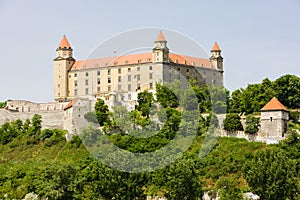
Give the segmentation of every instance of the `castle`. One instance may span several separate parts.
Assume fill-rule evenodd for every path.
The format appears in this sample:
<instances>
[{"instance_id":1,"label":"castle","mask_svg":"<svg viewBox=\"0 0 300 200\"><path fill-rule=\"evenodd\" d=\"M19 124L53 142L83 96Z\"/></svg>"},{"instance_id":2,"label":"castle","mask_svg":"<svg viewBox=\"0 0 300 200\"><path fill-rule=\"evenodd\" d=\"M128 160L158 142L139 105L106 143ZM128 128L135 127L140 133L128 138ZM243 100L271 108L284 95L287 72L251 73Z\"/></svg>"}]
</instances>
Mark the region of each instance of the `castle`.
<instances>
[{"instance_id":1,"label":"castle","mask_svg":"<svg viewBox=\"0 0 300 200\"><path fill-rule=\"evenodd\" d=\"M113 94L118 94L117 98L124 102L131 102L137 98L137 93L144 90L148 90L154 93L156 83L184 79L188 80L192 77L200 84L206 84L223 85L223 60L220 48L216 42L212 48L210 58L200 58L189 56L170 53L167 44L167 40L161 31L154 42L154 47L151 52L147 53L118 56L84 60L75 60L73 57L73 50L66 36L63 37L56 51L56 56L54 60L54 96L55 100L60 102L69 101L76 98L86 98L93 99L102 98L108 100Z\"/></svg>"},{"instance_id":2,"label":"castle","mask_svg":"<svg viewBox=\"0 0 300 200\"><path fill-rule=\"evenodd\" d=\"M200 58L170 53L167 45L167 41L161 31L154 42L154 47L150 53L137 54L76 61L73 57L73 50L65 35L56 50L56 56L54 60L54 97L56 102L48 103L35 103L27 101L18 100L8 101L5 109L0 109L0 124L13 120L31 118L34 114L38 114L42 115L43 121L43 128L55 128L64 129L69 132L69 136L73 134L79 134L74 125L76 120L83 118L85 113L91 111L98 98L103 98L110 108L114 105L114 101L116 97L123 102L128 103L126 107L130 109L134 107L138 92L145 90L155 93L155 84L161 82L170 82L174 80L189 79L193 77L199 84L204 84L223 85L223 61L220 48L216 42L213 46L210 58ZM263 133L262 138L272 138L276 139L284 138L287 129L288 115L288 110L275 98L262 108L260 117L261 121L261 125L260 132ZM222 136L229 136L247 138L246 134L238 135L229 135L227 134Z\"/></svg>"}]
</instances>

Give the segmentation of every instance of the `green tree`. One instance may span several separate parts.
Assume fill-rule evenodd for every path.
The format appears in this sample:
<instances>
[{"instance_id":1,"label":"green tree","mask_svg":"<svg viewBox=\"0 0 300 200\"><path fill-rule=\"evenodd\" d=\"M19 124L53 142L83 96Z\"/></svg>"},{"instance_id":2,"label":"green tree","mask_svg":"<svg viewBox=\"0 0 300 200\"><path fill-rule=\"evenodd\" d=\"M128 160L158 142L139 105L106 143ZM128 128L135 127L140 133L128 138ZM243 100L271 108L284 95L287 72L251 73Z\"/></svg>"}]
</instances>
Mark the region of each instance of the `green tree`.
<instances>
[{"instance_id":1,"label":"green tree","mask_svg":"<svg viewBox=\"0 0 300 200\"><path fill-rule=\"evenodd\" d=\"M231 96L229 104L229 113L241 113L242 111L242 91L244 90L240 89L236 89L238 90L234 90Z\"/></svg>"},{"instance_id":2,"label":"green tree","mask_svg":"<svg viewBox=\"0 0 300 200\"><path fill-rule=\"evenodd\" d=\"M28 136L36 136L40 135L42 127L42 116L37 114L33 114L35 115L32 117L30 130L28 134L30 135Z\"/></svg>"},{"instance_id":3,"label":"green tree","mask_svg":"<svg viewBox=\"0 0 300 200\"><path fill-rule=\"evenodd\" d=\"M91 122L97 124L98 122L96 113L93 111L89 112L88 112L84 114L84 118L89 122Z\"/></svg>"},{"instance_id":4,"label":"green tree","mask_svg":"<svg viewBox=\"0 0 300 200\"><path fill-rule=\"evenodd\" d=\"M240 189L238 186L240 183L238 179L238 177L220 177L216 183L216 188L220 197L220 200L238 200L243 199L241 190Z\"/></svg>"},{"instance_id":5,"label":"green tree","mask_svg":"<svg viewBox=\"0 0 300 200\"><path fill-rule=\"evenodd\" d=\"M180 160L175 163L165 168L154 173L153 177L153 181L160 190L164 192L164 196L169 199L178 200L194 200L198 199L203 196L202 184L199 177L197 176L196 167L194 162L190 160Z\"/></svg>"},{"instance_id":6,"label":"green tree","mask_svg":"<svg viewBox=\"0 0 300 200\"><path fill-rule=\"evenodd\" d=\"M224 130L229 131L242 131L243 129L243 127L240 120L241 120L240 116L238 114L234 113L228 113L227 115L226 113L226 117L223 123L224 129Z\"/></svg>"},{"instance_id":7,"label":"green tree","mask_svg":"<svg viewBox=\"0 0 300 200\"><path fill-rule=\"evenodd\" d=\"M144 199L147 197L144 193L144 187L147 183L146 178L144 174L138 174L125 172L121 172L117 170L109 168L99 161L95 159L87 158L81 165L80 173L77 174L77 178L75 182L74 187L78 189L75 196L79 199L103 199L107 200L114 199L124 200L131 199Z\"/></svg>"},{"instance_id":8,"label":"green tree","mask_svg":"<svg viewBox=\"0 0 300 200\"><path fill-rule=\"evenodd\" d=\"M274 85L274 89L276 92L276 96L282 104L290 108L299 108L300 106L300 78L294 75L288 75L285 75L275 80Z\"/></svg>"},{"instance_id":9,"label":"green tree","mask_svg":"<svg viewBox=\"0 0 300 200\"><path fill-rule=\"evenodd\" d=\"M259 118L257 118L252 115L248 115L246 118L246 122L245 122L246 124L245 133L254 134L258 132L260 124L259 123Z\"/></svg>"},{"instance_id":10,"label":"green tree","mask_svg":"<svg viewBox=\"0 0 300 200\"><path fill-rule=\"evenodd\" d=\"M107 105L105 104L104 100L100 99L96 102L95 107L95 112L97 116L97 119L100 125L100 126L104 126L106 124L111 124L111 121L109 117L110 113L109 115L109 110Z\"/></svg>"},{"instance_id":11,"label":"green tree","mask_svg":"<svg viewBox=\"0 0 300 200\"><path fill-rule=\"evenodd\" d=\"M296 167L296 162L290 159L286 156L282 150L276 148L263 150L257 153L252 160L246 163L244 169L244 176L252 190L255 194L259 195L261 200L287 199L293 199L297 196L299 191L296 176L297 176Z\"/></svg>"},{"instance_id":12,"label":"green tree","mask_svg":"<svg viewBox=\"0 0 300 200\"><path fill-rule=\"evenodd\" d=\"M153 104L154 98L152 93L147 91L143 91L143 92L138 93L137 100L138 104L137 106L137 110L141 111L142 116L146 116L148 119L150 112L151 107Z\"/></svg>"},{"instance_id":13,"label":"green tree","mask_svg":"<svg viewBox=\"0 0 300 200\"><path fill-rule=\"evenodd\" d=\"M163 85L159 83L157 84L156 85L156 96L157 100L160 104L161 106L166 107L177 107L179 106L179 102L176 95L175 94L171 89L171 87L166 84L167 85Z\"/></svg>"}]
</instances>

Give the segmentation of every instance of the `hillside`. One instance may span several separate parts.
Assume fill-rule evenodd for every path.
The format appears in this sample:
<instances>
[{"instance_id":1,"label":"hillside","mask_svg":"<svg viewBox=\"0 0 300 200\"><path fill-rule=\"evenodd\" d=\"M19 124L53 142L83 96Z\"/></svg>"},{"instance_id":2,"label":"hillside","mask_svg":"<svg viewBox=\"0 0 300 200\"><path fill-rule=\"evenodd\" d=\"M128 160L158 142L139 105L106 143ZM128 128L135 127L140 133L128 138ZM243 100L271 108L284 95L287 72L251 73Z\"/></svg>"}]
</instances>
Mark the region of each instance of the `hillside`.
<instances>
[{"instance_id":1,"label":"hillside","mask_svg":"<svg viewBox=\"0 0 300 200\"><path fill-rule=\"evenodd\" d=\"M224 199L240 199L242 192L252 191L257 189L249 186L245 177L245 170L257 155L268 150L276 153L279 149L284 155L284 162L297 161L296 169L299 173L299 163L300 155L298 150L300 146L299 135L294 133L279 145L267 145L263 143L249 142L243 139L231 138L220 138L210 153L205 158L199 158L199 151L206 135L198 135L188 150L176 162L161 170L139 174L122 172L107 167L95 159L91 157L78 136L66 143L64 136L65 132L58 130L39 130L38 115L30 123L24 122L17 130L16 122L8 123L0 128L2 132L6 128L17 133L7 141L1 136L0 153L0 197L6 197L6 199L20 199L30 192L38 194L40 198L59 199L131 199L135 198L144 199L148 195L163 195L173 199L181 199L185 197L192 199L202 195L204 191L219 190ZM108 137L111 141L124 136L116 134ZM279 162L268 159L273 164ZM264 175L271 175L264 171ZM299 194L296 189L295 195Z\"/></svg>"}]
</instances>

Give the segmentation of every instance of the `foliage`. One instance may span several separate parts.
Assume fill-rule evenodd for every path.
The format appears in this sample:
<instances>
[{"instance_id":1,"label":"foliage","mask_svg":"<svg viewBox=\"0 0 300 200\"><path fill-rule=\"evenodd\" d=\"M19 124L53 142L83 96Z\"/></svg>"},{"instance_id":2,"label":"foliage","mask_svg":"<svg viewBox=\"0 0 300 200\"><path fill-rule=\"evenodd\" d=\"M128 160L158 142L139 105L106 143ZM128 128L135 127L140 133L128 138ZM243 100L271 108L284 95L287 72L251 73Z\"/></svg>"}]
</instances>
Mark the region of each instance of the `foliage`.
<instances>
[{"instance_id":1,"label":"foliage","mask_svg":"<svg viewBox=\"0 0 300 200\"><path fill-rule=\"evenodd\" d=\"M125 172L121 172L110 168L106 166L102 163L94 159L88 158L80 165L80 170L75 181L74 187L78 189L74 196L79 199L108 199L145 199L144 187L147 183L145 174L138 174Z\"/></svg>"},{"instance_id":2,"label":"foliage","mask_svg":"<svg viewBox=\"0 0 300 200\"><path fill-rule=\"evenodd\" d=\"M176 95L171 89L168 85L163 85L159 83L157 83L156 86L156 96L157 100L160 104L161 106L166 107L170 107L174 108L179 106L179 101Z\"/></svg>"},{"instance_id":3,"label":"foliage","mask_svg":"<svg viewBox=\"0 0 300 200\"><path fill-rule=\"evenodd\" d=\"M6 100L5 102L0 102L0 108L5 108L7 104Z\"/></svg>"},{"instance_id":4,"label":"foliage","mask_svg":"<svg viewBox=\"0 0 300 200\"><path fill-rule=\"evenodd\" d=\"M230 92L225 88L222 86L215 86L213 85L209 87L211 101L212 103L212 111L215 113L226 113L228 105L229 105L229 96Z\"/></svg>"},{"instance_id":5,"label":"foliage","mask_svg":"<svg viewBox=\"0 0 300 200\"><path fill-rule=\"evenodd\" d=\"M238 114L234 113L228 113L230 114L226 114L226 118L225 118L223 123L224 129L224 130L229 131L242 131L243 129L243 127L240 120L241 120L240 116Z\"/></svg>"},{"instance_id":6,"label":"foliage","mask_svg":"<svg viewBox=\"0 0 300 200\"><path fill-rule=\"evenodd\" d=\"M159 188L164 192L164 196L169 199L180 200L185 199L194 200L199 199L199 197L203 196L203 191L201 186L202 186L200 179L196 174L196 167L193 161L186 160L179 160L179 161L165 168L154 173L154 181Z\"/></svg>"},{"instance_id":7,"label":"foliage","mask_svg":"<svg viewBox=\"0 0 300 200\"><path fill-rule=\"evenodd\" d=\"M279 149L274 148L272 149L267 149L263 151L257 153L252 160L246 163L244 170L245 178L254 193L260 196L260 199L264 200L283 199L295 199L299 191L296 178L297 174L296 169L296 162L290 159L285 155L283 151Z\"/></svg>"},{"instance_id":8,"label":"foliage","mask_svg":"<svg viewBox=\"0 0 300 200\"><path fill-rule=\"evenodd\" d=\"M298 77L294 75L285 75L275 80L274 85L274 90L276 91L276 95L279 101L284 105L289 108L299 108L300 106L300 77Z\"/></svg>"},{"instance_id":9,"label":"foliage","mask_svg":"<svg viewBox=\"0 0 300 200\"><path fill-rule=\"evenodd\" d=\"M147 91L143 91L143 92L138 93L137 100L138 104L137 106L137 110L141 111L142 116L146 116L148 119L150 112L151 107L153 104L154 98L152 93Z\"/></svg>"},{"instance_id":10,"label":"foliage","mask_svg":"<svg viewBox=\"0 0 300 200\"><path fill-rule=\"evenodd\" d=\"M84 118L89 122L91 122L97 124L98 122L97 116L95 112L93 111L89 112L88 112L84 114Z\"/></svg>"},{"instance_id":11,"label":"foliage","mask_svg":"<svg viewBox=\"0 0 300 200\"><path fill-rule=\"evenodd\" d=\"M104 126L106 124L111 124L111 121L109 117L109 111L108 107L105 103L104 100L100 99L96 102L95 107L95 112L97 116L98 124L99 122L100 126Z\"/></svg>"},{"instance_id":12,"label":"foliage","mask_svg":"<svg viewBox=\"0 0 300 200\"><path fill-rule=\"evenodd\" d=\"M255 84L249 84L245 89L241 88L234 91L231 96L229 106L230 104L229 113L243 113L250 114L255 112L259 112L262 107L274 97L277 97L281 103L287 107L292 109L300 107L300 77L294 76L296 75L291 75L287 74L275 80L276 81L271 81L266 77L261 83Z\"/></svg>"},{"instance_id":13,"label":"foliage","mask_svg":"<svg viewBox=\"0 0 300 200\"><path fill-rule=\"evenodd\" d=\"M259 121L259 118L254 117L254 115L248 115L246 118L246 122L245 122L246 124L245 133L254 134L258 132L260 124L259 123L260 119Z\"/></svg>"},{"instance_id":14,"label":"foliage","mask_svg":"<svg viewBox=\"0 0 300 200\"><path fill-rule=\"evenodd\" d=\"M240 183L238 179L238 177L220 177L216 183L216 189L218 192L220 199L221 200L239 200L243 198L242 195L241 189L238 186Z\"/></svg>"}]
</instances>

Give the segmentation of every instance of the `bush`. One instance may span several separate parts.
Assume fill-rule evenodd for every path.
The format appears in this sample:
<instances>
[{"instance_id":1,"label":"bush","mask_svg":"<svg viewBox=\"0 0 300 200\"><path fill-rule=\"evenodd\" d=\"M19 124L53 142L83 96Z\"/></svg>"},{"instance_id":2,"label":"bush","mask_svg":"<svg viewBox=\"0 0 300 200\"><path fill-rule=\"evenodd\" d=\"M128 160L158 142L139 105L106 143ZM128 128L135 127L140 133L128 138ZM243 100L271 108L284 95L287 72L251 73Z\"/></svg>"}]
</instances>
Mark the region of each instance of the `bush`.
<instances>
[{"instance_id":1,"label":"bush","mask_svg":"<svg viewBox=\"0 0 300 200\"><path fill-rule=\"evenodd\" d=\"M223 124L225 130L228 131L243 131L243 127L240 120L241 120L240 116L238 114L234 113L231 113L227 114Z\"/></svg>"},{"instance_id":2,"label":"bush","mask_svg":"<svg viewBox=\"0 0 300 200\"><path fill-rule=\"evenodd\" d=\"M259 123L259 118L257 118L252 115L248 115L246 118L246 127L245 132L250 134L254 134L258 132L260 124Z\"/></svg>"}]
</instances>

